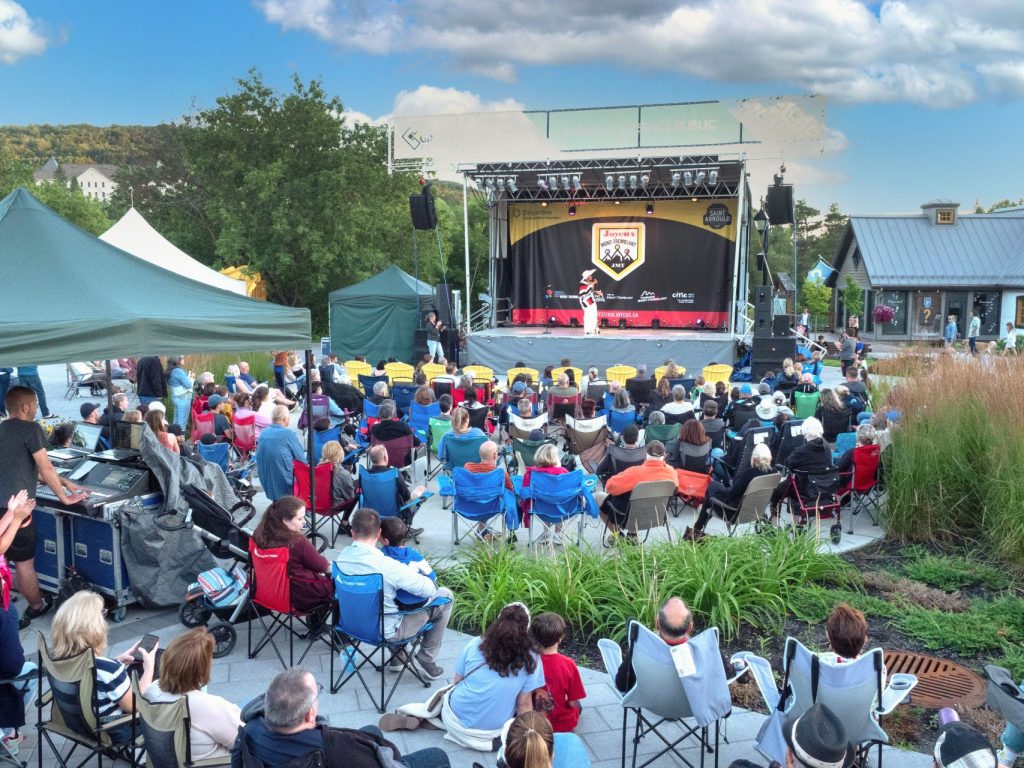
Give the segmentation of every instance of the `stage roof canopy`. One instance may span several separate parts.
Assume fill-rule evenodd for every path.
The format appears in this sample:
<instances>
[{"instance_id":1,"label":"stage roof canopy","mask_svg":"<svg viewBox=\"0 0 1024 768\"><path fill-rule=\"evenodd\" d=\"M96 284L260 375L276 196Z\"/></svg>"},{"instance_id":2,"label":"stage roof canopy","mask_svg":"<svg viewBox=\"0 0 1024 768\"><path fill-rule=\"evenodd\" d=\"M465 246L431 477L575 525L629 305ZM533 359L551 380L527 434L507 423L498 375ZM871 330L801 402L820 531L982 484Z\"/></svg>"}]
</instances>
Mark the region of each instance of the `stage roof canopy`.
<instances>
[{"instance_id":1,"label":"stage roof canopy","mask_svg":"<svg viewBox=\"0 0 1024 768\"><path fill-rule=\"evenodd\" d=\"M241 296L173 274L94 237L68 222L21 187L0 201L0 277L5 305L0 325L0 360L7 366L55 363L130 356L309 348L311 340L310 315L308 309L279 306Z\"/></svg>"}]
</instances>

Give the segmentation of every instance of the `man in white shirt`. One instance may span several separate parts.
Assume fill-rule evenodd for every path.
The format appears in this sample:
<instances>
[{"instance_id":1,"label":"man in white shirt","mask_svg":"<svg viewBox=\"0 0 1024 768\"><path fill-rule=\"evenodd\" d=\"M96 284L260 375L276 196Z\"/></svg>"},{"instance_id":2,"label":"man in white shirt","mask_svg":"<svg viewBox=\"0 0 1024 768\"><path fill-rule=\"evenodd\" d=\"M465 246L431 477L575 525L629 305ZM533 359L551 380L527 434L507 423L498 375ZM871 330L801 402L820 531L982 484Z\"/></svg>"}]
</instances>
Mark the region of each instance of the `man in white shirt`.
<instances>
[{"instance_id":1,"label":"man in white shirt","mask_svg":"<svg viewBox=\"0 0 1024 768\"><path fill-rule=\"evenodd\" d=\"M402 639L416 634L428 621L433 625L426 633L414 661L426 677L436 681L445 671L435 663L435 658L441 646L452 608L453 593L446 588L439 588L429 578L413 567L386 556L377 546L381 530L379 514L375 510L363 508L356 511L350 520L352 544L340 552L335 562L343 573L354 575L380 573L383 578L384 602L384 636L390 639ZM401 616L395 615L398 610L394 599L397 590L403 590L424 599L447 598L449 602L426 611L419 611Z\"/></svg>"}]
</instances>

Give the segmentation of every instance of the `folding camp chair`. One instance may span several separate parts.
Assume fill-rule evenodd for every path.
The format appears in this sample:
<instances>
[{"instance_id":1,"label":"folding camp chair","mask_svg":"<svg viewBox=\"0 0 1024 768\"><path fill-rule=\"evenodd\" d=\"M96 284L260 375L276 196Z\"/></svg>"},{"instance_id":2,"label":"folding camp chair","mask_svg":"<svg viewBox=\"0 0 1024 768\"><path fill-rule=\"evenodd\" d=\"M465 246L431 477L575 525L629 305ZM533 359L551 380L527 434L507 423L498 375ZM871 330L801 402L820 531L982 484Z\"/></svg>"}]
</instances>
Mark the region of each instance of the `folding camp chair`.
<instances>
[{"instance_id":1,"label":"folding camp chair","mask_svg":"<svg viewBox=\"0 0 1024 768\"><path fill-rule=\"evenodd\" d=\"M611 437L607 425L607 419L603 416L590 419L575 419L571 416L566 416L565 425L563 431L567 451L571 454L577 456L596 445L603 444Z\"/></svg>"},{"instance_id":2,"label":"folding camp chair","mask_svg":"<svg viewBox=\"0 0 1024 768\"><path fill-rule=\"evenodd\" d=\"M604 407L605 400L605 396L610 393L610 384L606 381L594 381L586 384L585 393L585 397Z\"/></svg>"},{"instance_id":3,"label":"folding camp chair","mask_svg":"<svg viewBox=\"0 0 1024 768\"><path fill-rule=\"evenodd\" d=\"M515 377L523 373L529 377L529 386L535 386L539 381L539 371L528 367L514 367L507 370L507 386L511 387Z\"/></svg>"},{"instance_id":4,"label":"folding camp chair","mask_svg":"<svg viewBox=\"0 0 1024 768\"><path fill-rule=\"evenodd\" d=\"M197 768L209 766L229 766L232 762L230 756L193 761L190 739L191 717L187 695L181 695L169 702L150 702L139 689L137 676L133 675L131 684L138 715L136 726L146 747L147 766L151 768Z\"/></svg>"},{"instance_id":5,"label":"folding camp chair","mask_svg":"<svg viewBox=\"0 0 1024 768\"><path fill-rule=\"evenodd\" d=\"M637 376L638 371L635 367L623 365L615 365L607 368L605 373L608 381L618 381L620 385L625 386L628 380Z\"/></svg>"},{"instance_id":6,"label":"folding camp chair","mask_svg":"<svg viewBox=\"0 0 1024 768\"><path fill-rule=\"evenodd\" d=\"M814 654L796 639L788 637L784 648L782 694L758 736L757 749L769 759L786 758L786 744L780 731L783 720L801 715L816 703L826 705L844 724L848 739L857 749L857 765L864 765L871 747L879 746L879 767L882 763L882 745L888 744L888 736L880 726L878 718L891 712L906 699L918 681L915 675L902 673L892 674L887 682L882 648L871 649L854 660L844 659L842 663L833 663Z\"/></svg>"},{"instance_id":7,"label":"folding camp chair","mask_svg":"<svg viewBox=\"0 0 1024 768\"><path fill-rule=\"evenodd\" d=\"M758 444L769 443L774 431L774 427L754 427L746 432L742 437L733 438L729 443L726 457L716 461L719 466L724 465L726 475L731 476L742 467L749 466L754 448Z\"/></svg>"},{"instance_id":8,"label":"folding camp chair","mask_svg":"<svg viewBox=\"0 0 1024 768\"><path fill-rule=\"evenodd\" d=\"M734 536L740 525L752 523L756 526L767 522L769 517L766 513L770 505L771 496L781 480L779 472L755 478L750 482L739 504L731 505L717 498L711 498L710 509L712 514L722 519L726 526L729 536Z\"/></svg>"},{"instance_id":9,"label":"folding camp chair","mask_svg":"<svg viewBox=\"0 0 1024 768\"><path fill-rule=\"evenodd\" d=\"M554 395L549 393L547 400L547 407L549 419L556 421L563 421L568 417L575 417L579 415L581 403L581 395L567 396L562 396Z\"/></svg>"},{"instance_id":10,"label":"folding camp chair","mask_svg":"<svg viewBox=\"0 0 1024 768\"><path fill-rule=\"evenodd\" d=\"M430 385L434 392L436 398L440 399L441 396L446 394L453 397L453 403L454 401L454 397L453 393L454 387L452 380L435 380L431 381Z\"/></svg>"},{"instance_id":11,"label":"folding camp chair","mask_svg":"<svg viewBox=\"0 0 1024 768\"><path fill-rule=\"evenodd\" d=\"M535 456L540 447L547 444L555 444L553 439L532 440L513 438L511 449L506 455L506 465L511 474L524 473L527 467L535 466Z\"/></svg>"},{"instance_id":12,"label":"folding camp chair","mask_svg":"<svg viewBox=\"0 0 1024 768\"><path fill-rule=\"evenodd\" d=\"M319 462L321 458L324 445L328 442L333 441L341 442L341 428L336 426L329 429L320 431L314 430L313 437L313 461Z\"/></svg>"},{"instance_id":13,"label":"folding camp chair","mask_svg":"<svg viewBox=\"0 0 1024 768\"><path fill-rule=\"evenodd\" d=\"M466 408L469 418L469 422L470 426L489 433L488 425L488 421L490 414L490 410L485 407L478 407L476 408Z\"/></svg>"},{"instance_id":14,"label":"folding camp chair","mask_svg":"<svg viewBox=\"0 0 1024 768\"><path fill-rule=\"evenodd\" d=\"M319 464L314 469L315 497L312 504L310 500L309 464L293 459L293 494L304 502L313 519L311 536L315 546L317 537L325 543L323 547L317 546L318 551L322 551L328 543L333 548L341 529L337 515L353 511L357 502L357 496L335 504L332 498L332 487L334 467L328 463ZM323 536L318 532L319 526L316 522L317 516L325 518L330 537Z\"/></svg>"},{"instance_id":15,"label":"folding camp chair","mask_svg":"<svg viewBox=\"0 0 1024 768\"><path fill-rule=\"evenodd\" d=\"M848 450L853 449L856 445L856 432L847 431L836 434L835 449L832 453L833 461L837 462L840 457Z\"/></svg>"},{"instance_id":16,"label":"folding camp chair","mask_svg":"<svg viewBox=\"0 0 1024 768\"><path fill-rule=\"evenodd\" d=\"M379 382L384 382L390 386L388 375L375 376L368 374L359 373L358 377L359 387L363 392L366 398L373 396L374 390L374 386Z\"/></svg>"},{"instance_id":17,"label":"folding camp chair","mask_svg":"<svg viewBox=\"0 0 1024 768\"><path fill-rule=\"evenodd\" d=\"M415 370L412 365L406 363L396 362L391 363L386 363L384 368L385 374L391 385L402 382L410 383L414 380Z\"/></svg>"},{"instance_id":18,"label":"folding camp chair","mask_svg":"<svg viewBox=\"0 0 1024 768\"><path fill-rule=\"evenodd\" d=\"M631 711L635 718L633 738L633 766L636 766L640 742L649 735L655 735L665 746L638 767L645 768L670 753L692 768L693 764L681 750L690 741L697 747L702 768L707 754L714 754L714 767L718 766L721 721L730 715L732 705L729 684L737 678L727 679L719 652L718 629L712 627L679 646L668 646L660 636L633 620L628 627L628 643L632 647L631 662L635 677L634 685L621 696L620 703L623 708L623 731L621 761L625 767L628 716ZM598 641L603 661L613 686L623 659L618 646L609 640ZM667 732L666 725L676 725L674 732ZM712 725L714 729L714 742L711 738Z\"/></svg>"},{"instance_id":19,"label":"folding camp chair","mask_svg":"<svg viewBox=\"0 0 1024 768\"><path fill-rule=\"evenodd\" d=\"M313 394L310 401L311 417L313 423L322 418L330 418L330 399L327 395ZM297 428L300 430L305 430L310 426L307 420L307 411L303 406Z\"/></svg>"},{"instance_id":20,"label":"folding camp chair","mask_svg":"<svg viewBox=\"0 0 1024 768\"><path fill-rule=\"evenodd\" d=\"M822 519L831 517L835 520L829 531L832 544L839 544L842 534L840 493L840 480L838 471L833 467L825 470L813 472L793 472L787 478L791 485L787 497L787 508L794 523L799 529L808 525L808 518Z\"/></svg>"},{"instance_id":21,"label":"folding camp chair","mask_svg":"<svg viewBox=\"0 0 1024 768\"><path fill-rule=\"evenodd\" d=\"M857 446L853 449L853 464L850 478L842 490L842 501L850 501L850 526L847 532L853 534L857 518L861 511L866 511L874 525L878 524L871 510L871 505L877 506L880 502L878 479L881 451L880 447L876 444Z\"/></svg>"},{"instance_id":22,"label":"folding camp chair","mask_svg":"<svg viewBox=\"0 0 1024 768\"><path fill-rule=\"evenodd\" d=\"M438 481L441 492L443 508L447 509L454 494L450 489L454 469L463 466L467 463L480 461L480 448L489 439L484 435L473 435L469 434L457 435L449 430L439 444L438 457L443 463L445 475L438 476Z\"/></svg>"},{"instance_id":23,"label":"folding camp chair","mask_svg":"<svg viewBox=\"0 0 1024 768\"><path fill-rule=\"evenodd\" d=\"M207 462L219 466L226 474L229 470L229 463L230 443L216 443L208 445L199 442L194 445L202 459Z\"/></svg>"},{"instance_id":24,"label":"folding camp chair","mask_svg":"<svg viewBox=\"0 0 1024 768\"><path fill-rule=\"evenodd\" d=\"M679 413L674 413L662 411L665 416L665 421L666 425L678 425L680 427L688 421L696 420L697 416L694 410L689 410Z\"/></svg>"},{"instance_id":25,"label":"folding camp chair","mask_svg":"<svg viewBox=\"0 0 1024 768\"><path fill-rule=\"evenodd\" d=\"M434 494L426 490L421 496L402 505L398 495L398 469L391 467L382 472L371 472L367 467L359 467L359 504L361 508L370 508L376 510L381 517L399 516L411 529L415 514L423 503ZM418 539L414 535L413 539L418 543Z\"/></svg>"},{"instance_id":26,"label":"folding camp chair","mask_svg":"<svg viewBox=\"0 0 1024 768\"><path fill-rule=\"evenodd\" d=\"M427 442L427 481L433 478L440 469L443 468L443 463L438 456L438 452L441 441L445 434L451 431L451 419L430 418L428 422L429 428L429 438ZM432 456L438 459L436 469L431 470L431 458Z\"/></svg>"},{"instance_id":27,"label":"folding camp chair","mask_svg":"<svg viewBox=\"0 0 1024 768\"><path fill-rule=\"evenodd\" d=\"M236 454L237 460L243 462L255 451L256 445L255 414L244 417L234 417L232 425L232 447Z\"/></svg>"},{"instance_id":28,"label":"folding camp chair","mask_svg":"<svg viewBox=\"0 0 1024 768\"><path fill-rule=\"evenodd\" d=\"M193 412L192 417L193 421L192 436L193 443L199 443L202 437L208 434L215 435L215 420L216 414L212 412Z\"/></svg>"},{"instance_id":29,"label":"folding camp chair","mask_svg":"<svg viewBox=\"0 0 1024 768\"><path fill-rule=\"evenodd\" d=\"M533 430L538 429L546 431L548 424L548 413L543 413L531 418L524 418L513 412L509 412L508 434L511 439L520 439L524 440L528 439Z\"/></svg>"},{"instance_id":30,"label":"folding camp chair","mask_svg":"<svg viewBox=\"0 0 1024 768\"><path fill-rule=\"evenodd\" d=\"M331 631L330 676L332 695L341 689L353 676L357 677L376 709L383 714L396 689L408 670L427 688L432 682L422 676L413 661L425 634L434 626L428 619L414 635L400 639L386 637L384 626L385 616L403 616L429 612L432 608L452 602L447 598L437 597L421 608L389 614L384 613L384 583L382 574L346 574L335 563L331 568L335 587L335 601L336 619ZM367 664L380 673L380 697L375 696L362 672ZM385 698L385 669L390 662L397 659L400 663L399 672ZM335 677L335 655L342 655L348 659L348 664L341 667ZM375 663L374 658L379 651L380 664ZM371 646L368 654L362 646Z\"/></svg>"},{"instance_id":31,"label":"folding camp chair","mask_svg":"<svg viewBox=\"0 0 1024 768\"><path fill-rule=\"evenodd\" d=\"M414 482L416 477L416 463L419 453L427 451L425 445L416 446L414 435L410 434L383 441L379 440L373 436L371 429L370 446L383 445L388 455L388 465L402 471L410 470Z\"/></svg>"},{"instance_id":32,"label":"folding camp chair","mask_svg":"<svg viewBox=\"0 0 1024 768\"><path fill-rule=\"evenodd\" d=\"M820 392L817 391L809 393L800 391L793 392L794 412L795 418L802 419L814 416L820 400Z\"/></svg>"},{"instance_id":33,"label":"folding camp chair","mask_svg":"<svg viewBox=\"0 0 1024 768\"><path fill-rule=\"evenodd\" d=\"M42 632L37 633L39 691L37 701L37 728L43 737L36 749L41 750L44 739L61 768L67 768L79 746L89 753L80 761L77 756L73 765L81 767L95 755L100 762L104 753L114 753L134 766L139 764L135 759L131 733L131 716L127 715L102 724L98 715L95 687L95 662L93 650L87 649L73 656L58 659L53 657ZM43 721L44 709L48 711L50 719ZM58 744L54 737L68 742ZM44 762L39 751L39 763Z\"/></svg>"},{"instance_id":34,"label":"folding camp chair","mask_svg":"<svg viewBox=\"0 0 1024 768\"><path fill-rule=\"evenodd\" d=\"M597 517L596 503L584 483L584 473L578 469L569 473L558 475L543 473L531 473L530 486L523 488L523 498L531 500L528 546L547 540L554 543L556 530L564 526L575 517L579 518L575 545L581 546L586 513ZM537 534L538 528L543 529Z\"/></svg>"},{"instance_id":35,"label":"folding camp chair","mask_svg":"<svg viewBox=\"0 0 1024 768\"><path fill-rule=\"evenodd\" d=\"M646 541L651 529L664 526L669 542L673 541L669 520L669 506L677 491L677 483L671 480L658 480L638 483L629 495L625 523L616 531L607 529L611 538L623 531L632 536L637 536L641 531L645 532L644 541ZM602 536L602 544L608 546L611 540Z\"/></svg>"},{"instance_id":36,"label":"folding camp chair","mask_svg":"<svg viewBox=\"0 0 1024 768\"><path fill-rule=\"evenodd\" d=\"M611 477L630 467L642 465L646 459L646 450L643 446L632 448L612 444L608 446L606 456L609 460L610 465L606 473L600 476L602 483L607 481Z\"/></svg>"},{"instance_id":37,"label":"folding camp chair","mask_svg":"<svg viewBox=\"0 0 1024 768\"><path fill-rule=\"evenodd\" d=\"M411 405L416 392L419 388L419 385L408 383L395 383L391 389L391 395L400 414L404 416L409 414Z\"/></svg>"},{"instance_id":38,"label":"folding camp chair","mask_svg":"<svg viewBox=\"0 0 1024 768\"><path fill-rule=\"evenodd\" d=\"M612 410L608 410L606 414L608 425L612 433L616 436L620 436L628 426L636 425L636 417L637 415L635 411L623 412Z\"/></svg>"},{"instance_id":39,"label":"folding camp chair","mask_svg":"<svg viewBox=\"0 0 1024 768\"><path fill-rule=\"evenodd\" d=\"M253 659L268 643L272 648L285 669L301 663L320 637L316 632L312 631L308 622L309 616L298 611L292 606L288 573L290 551L288 547L260 549L251 538L249 542L251 602L256 609L255 615L264 632L257 644L253 646L253 621L249 622L247 645L248 658ZM282 630L286 631L288 638L288 659L287 663L274 638ZM296 663L294 656L294 641L296 637L307 642L305 649Z\"/></svg>"},{"instance_id":40,"label":"folding camp chair","mask_svg":"<svg viewBox=\"0 0 1024 768\"><path fill-rule=\"evenodd\" d=\"M84 363L66 364L67 382L67 390L64 398L70 400L80 395L80 388L85 387L90 387L90 395L94 390L105 389L107 383L104 375L100 375Z\"/></svg>"},{"instance_id":41,"label":"folding camp chair","mask_svg":"<svg viewBox=\"0 0 1024 768\"><path fill-rule=\"evenodd\" d=\"M438 418L441 412L439 403L434 402L424 406L411 401L408 411L408 423L413 432L422 444L427 445L430 443L430 420Z\"/></svg>"},{"instance_id":42,"label":"folding camp chair","mask_svg":"<svg viewBox=\"0 0 1024 768\"><path fill-rule=\"evenodd\" d=\"M644 432L644 440L645 444L657 439L664 444L679 437L681 430L681 425L677 423L671 424L648 424Z\"/></svg>"},{"instance_id":43,"label":"folding camp chair","mask_svg":"<svg viewBox=\"0 0 1024 768\"><path fill-rule=\"evenodd\" d=\"M784 423L782 427L776 456L774 458L776 463L785 466L789 457L795 449L807 441L803 434L803 419L790 419Z\"/></svg>"},{"instance_id":44,"label":"folding camp chair","mask_svg":"<svg viewBox=\"0 0 1024 768\"><path fill-rule=\"evenodd\" d=\"M505 539L505 532L518 528L518 517L514 495L505 487L505 470L499 467L488 473L472 473L462 467L455 467L451 484L442 489L442 494L453 494L452 513L452 543L458 545L468 534L479 540L486 540L494 535L489 526L499 517L501 521L501 539ZM460 536L460 521L469 524Z\"/></svg>"}]
</instances>

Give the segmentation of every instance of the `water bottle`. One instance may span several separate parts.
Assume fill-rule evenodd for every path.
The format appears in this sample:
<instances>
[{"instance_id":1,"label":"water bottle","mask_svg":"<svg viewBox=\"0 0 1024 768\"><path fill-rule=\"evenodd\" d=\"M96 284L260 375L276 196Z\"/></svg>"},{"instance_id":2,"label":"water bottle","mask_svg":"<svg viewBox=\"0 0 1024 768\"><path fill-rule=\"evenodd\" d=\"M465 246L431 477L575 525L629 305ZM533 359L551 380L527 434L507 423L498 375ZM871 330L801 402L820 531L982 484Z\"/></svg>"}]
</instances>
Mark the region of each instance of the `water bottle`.
<instances>
[{"instance_id":1,"label":"water bottle","mask_svg":"<svg viewBox=\"0 0 1024 768\"><path fill-rule=\"evenodd\" d=\"M349 674L355 672L355 666L354 662L355 650L354 646L346 645L341 652L341 657L344 662L344 673Z\"/></svg>"},{"instance_id":2,"label":"water bottle","mask_svg":"<svg viewBox=\"0 0 1024 768\"><path fill-rule=\"evenodd\" d=\"M952 722L956 722L960 720L960 718L956 710L950 707L944 707L939 710L938 716L939 726L940 728L945 725Z\"/></svg>"}]
</instances>

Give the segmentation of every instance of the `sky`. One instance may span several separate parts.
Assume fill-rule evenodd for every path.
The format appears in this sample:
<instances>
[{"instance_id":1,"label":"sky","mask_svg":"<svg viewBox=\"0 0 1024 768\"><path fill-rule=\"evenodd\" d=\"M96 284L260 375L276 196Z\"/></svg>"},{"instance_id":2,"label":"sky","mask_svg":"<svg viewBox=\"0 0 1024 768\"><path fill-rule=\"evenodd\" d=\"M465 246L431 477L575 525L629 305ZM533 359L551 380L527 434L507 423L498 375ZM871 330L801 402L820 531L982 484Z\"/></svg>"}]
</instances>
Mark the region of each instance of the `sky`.
<instances>
[{"instance_id":1,"label":"sky","mask_svg":"<svg viewBox=\"0 0 1024 768\"><path fill-rule=\"evenodd\" d=\"M377 120L389 115L516 109L557 109L808 94L825 95L830 141L809 158L781 154L797 196L822 209L834 201L847 213L915 212L928 199L951 198L966 207L1024 197L1024 159L1020 137L1024 120L1024 0L558 0L218 0L63 2L0 0L0 126L37 123L156 124L211 105L254 66L272 87L289 90L292 76L317 78L359 118Z\"/></svg>"}]
</instances>

